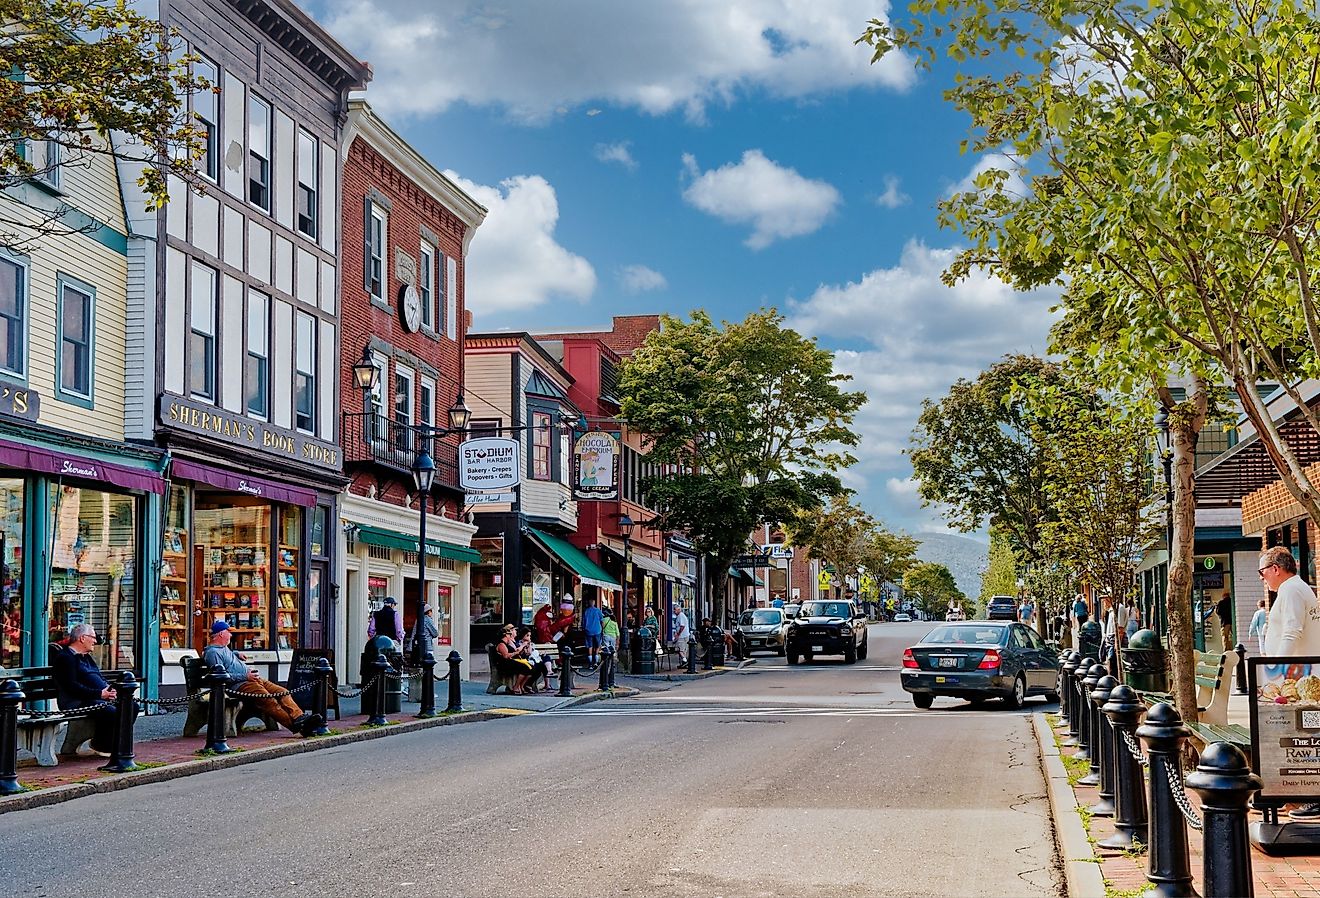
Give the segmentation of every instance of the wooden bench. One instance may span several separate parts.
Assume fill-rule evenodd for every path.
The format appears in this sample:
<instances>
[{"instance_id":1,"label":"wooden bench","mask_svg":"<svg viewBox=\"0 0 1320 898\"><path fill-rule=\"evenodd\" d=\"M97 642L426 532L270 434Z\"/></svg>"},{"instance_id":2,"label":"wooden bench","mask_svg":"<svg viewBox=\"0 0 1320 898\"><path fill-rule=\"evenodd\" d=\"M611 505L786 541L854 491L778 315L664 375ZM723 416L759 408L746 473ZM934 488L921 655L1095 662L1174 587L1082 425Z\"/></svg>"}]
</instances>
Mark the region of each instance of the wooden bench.
<instances>
[{"instance_id":1,"label":"wooden bench","mask_svg":"<svg viewBox=\"0 0 1320 898\"><path fill-rule=\"evenodd\" d=\"M1251 745L1251 734L1249 728L1233 724L1218 725L1202 723L1188 724L1193 733L1193 740L1198 743L1199 750L1214 742L1226 742L1237 747L1250 757Z\"/></svg>"},{"instance_id":2,"label":"wooden bench","mask_svg":"<svg viewBox=\"0 0 1320 898\"><path fill-rule=\"evenodd\" d=\"M209 719L209 687L204 680L208 672L199 657L195 655L185 655L179 659L184 674L186 695L196 696L189 702L182 735L186 737L195 736L206 729ZM278 722L263 713L253 701L225 696L225 737L233 737L242 732L243 726L249 719L260 719L266 732L278 729Z\"/></svg>"},{"instance_id":3,"label":"wooden bench","mask_svg":"<svg viewBox=\"0 0 1320 898\"><path fill-rule=\"evenodd\" d=\"M507 695L512 692L514 678L503 673L499 670L498 661L499 656L497 652L495 643L490 643L486 645L489 668L489 681L486 690L486 694L498 694L500 688L504 688ZM543 658L549 658L552 662L550 673L547 679L547 687L549 687L549 679L554 678L558 667L558 643L553 643L533 644L533 649L539 652Z\"/></svg>"},{"instance_id":4,"label":"wooden bench","mask_svg":"<svg viewBox=\"0 0 1320 898\"><path fill-rule=\"evenodd\" d=\"M38 704L44 702L58 703L58 691L51 667L28 667L0 670L0 681L12 679L17 682L25 695L24 707L20 708L18 722L18 748L34 755L39 766L57 766L58 760L55 745L62 731L64 738L57 754L66 757L77 756L77 749L94 736L94 724L90 718L77 715L76 708L66 714L45 712L41 717L25 716L24 709L35 709ZM110 685L117 683L124 673L119 671L106 671L102 674Z\"/></svg>"},{"instance_id":5,"label":"wooden bench","mask_svg":"<svg viewBox=\"0 0 1320 898\"><path fill-rule=\"evenodd\" d=\"M1232 675L1238 659L1235 652L1226 652L1219 654L1196 651L1195 678L1197 693L1198 713L1202 724L1220 727L1228 727L1228 704L1232 686ZM1143 692L1142 697L1147 706L1162 702L1172 702L1172 697L1169 693Z\"/></svg>"}]
</instances>

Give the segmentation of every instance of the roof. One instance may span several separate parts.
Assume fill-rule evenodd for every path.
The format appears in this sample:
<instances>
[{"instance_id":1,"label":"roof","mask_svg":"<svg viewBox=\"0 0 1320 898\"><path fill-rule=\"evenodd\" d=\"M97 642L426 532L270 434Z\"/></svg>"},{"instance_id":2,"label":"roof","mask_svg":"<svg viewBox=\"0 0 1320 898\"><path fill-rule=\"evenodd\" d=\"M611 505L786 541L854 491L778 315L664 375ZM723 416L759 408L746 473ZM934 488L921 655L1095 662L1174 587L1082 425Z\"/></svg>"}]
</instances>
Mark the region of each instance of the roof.
<instances>
[{"instance_id":1,"label":"roof","mask_svg":"<svg viewBox=\"0 0 1320 898\"><path fill-rule=\"evenodd\" d=\"M1244 496L1263 488L1279 479L1279 473L1258 435L1253 434L1210 462L1196 474L1195 488L1197 505L1239 505ZM1300 414L1294 409L1290 417L1281 423L1278 428L1283 440L1294 451L1301 468L1320 461L1320 436Z\"/></svg>"}]
</instances>

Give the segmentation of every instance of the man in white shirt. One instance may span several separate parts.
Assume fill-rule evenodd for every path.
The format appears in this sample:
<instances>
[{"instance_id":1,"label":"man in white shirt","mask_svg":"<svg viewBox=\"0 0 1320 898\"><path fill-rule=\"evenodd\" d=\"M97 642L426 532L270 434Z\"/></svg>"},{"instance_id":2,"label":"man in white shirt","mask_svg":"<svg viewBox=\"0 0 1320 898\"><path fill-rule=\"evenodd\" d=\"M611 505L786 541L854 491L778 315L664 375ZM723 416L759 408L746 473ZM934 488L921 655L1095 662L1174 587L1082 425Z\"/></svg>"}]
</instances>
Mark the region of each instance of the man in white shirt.
<instances>
[{"instance_id":1,"label":"man in white shirt","mask_svg":"<svg viewBox=\"0 0 1320 898\"><path fill-rule=\"evenodd\" d=\"M1277 596L1268 614L1263 652L1267 656L1303 656L1320 655L1320 610L1315 591L1298 576L1296 561L1287 547L1275 546L1261 555L1259 573L1268 588L1275 592Z\"/></svg>"},{"instance_id":2,"label":"man in white shirt","mask_svg":"<svg viewBox=\"0 0 1320 898\"><path fill-rule=\"evenodd\" d=\"M690 627L689 620L681 605L677 610L675 621L674 634L675 649L679 659L680 664L686 664Z\"/></svg>"}]
</instances>

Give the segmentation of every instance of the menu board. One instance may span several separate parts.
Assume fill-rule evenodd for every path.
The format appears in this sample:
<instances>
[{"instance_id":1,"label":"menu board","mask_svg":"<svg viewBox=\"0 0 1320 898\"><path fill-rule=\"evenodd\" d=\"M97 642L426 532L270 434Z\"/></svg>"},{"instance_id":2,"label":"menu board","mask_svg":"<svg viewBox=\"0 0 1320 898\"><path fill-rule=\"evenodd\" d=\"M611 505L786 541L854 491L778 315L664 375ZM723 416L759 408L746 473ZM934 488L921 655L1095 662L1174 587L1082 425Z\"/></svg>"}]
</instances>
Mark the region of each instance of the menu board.
<instances>
[{"instance_id":1,"label":"menu board","mask_svg":"<svg viewBox=\"0 0 1320 898\"><path fill-rule=\"evenodd\" d=\"M1320 657L1266 657L1249 659L1249 695L1253 769L1262 779L1261 800L1320 801Z\"/></svg>"}]
</instances>

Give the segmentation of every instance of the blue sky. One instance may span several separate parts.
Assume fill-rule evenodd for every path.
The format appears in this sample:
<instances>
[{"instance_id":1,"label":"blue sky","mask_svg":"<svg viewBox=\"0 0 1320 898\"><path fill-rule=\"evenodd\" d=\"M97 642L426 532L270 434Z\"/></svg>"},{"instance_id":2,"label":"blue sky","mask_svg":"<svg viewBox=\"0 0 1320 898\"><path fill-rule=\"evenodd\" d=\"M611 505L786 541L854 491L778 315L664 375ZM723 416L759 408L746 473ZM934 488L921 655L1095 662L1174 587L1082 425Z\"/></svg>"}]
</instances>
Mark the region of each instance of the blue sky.
<instances>
[{"instance_id":1,"label":"blue sky","mask_svg":"<svg viewBox=\"0 0 1320 898\"><path fill-rule=\"evenodd\" d=\"M940 98L950 72L920 73L901 57L870 66L868 48L852 45L870 18L887 16L887 4L846 0L676 0L642 5L603 0L482 2L387 0L313 0L306 8L376 71L366 97L414 146L491 210L470 247L466 298L478 329L552 329L608 325L612 314L707 310L720 319L739 319L757 307L776 306L803 332L838 352L836 366L870 397L857 422L863 437L859 464L844 475L867 509L890 525L916 533L945 529L937 510L921 507L903 451L923 398L942 396L955 379L974 375L1006 352L1043 352L1051 295L1020 295L983 276L948 290L938 280L959 239L935 224L935 204L991 160L959 154L967 121Z\"/></svg>"}]
</instances>

